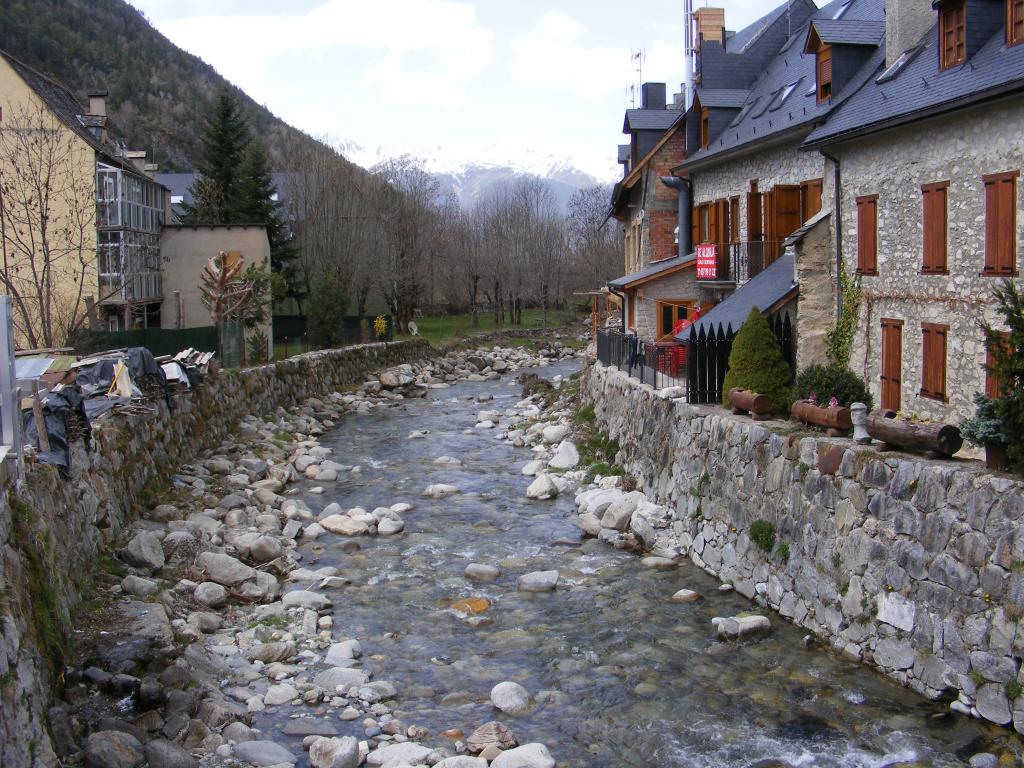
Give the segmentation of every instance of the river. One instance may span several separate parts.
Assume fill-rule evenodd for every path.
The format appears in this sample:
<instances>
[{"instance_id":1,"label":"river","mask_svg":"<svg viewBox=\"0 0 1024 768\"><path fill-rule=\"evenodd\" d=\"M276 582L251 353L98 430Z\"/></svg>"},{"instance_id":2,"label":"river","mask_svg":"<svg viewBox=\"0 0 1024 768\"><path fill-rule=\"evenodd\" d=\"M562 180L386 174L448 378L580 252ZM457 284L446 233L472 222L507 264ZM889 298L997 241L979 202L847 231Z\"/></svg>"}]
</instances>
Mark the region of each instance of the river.
<instances>
[{"instance_id":1,"label":"river","mask_svg":"<svg viewBox=\"0 0 1024 768\"><path fill-rule=\"evenodd\" d=\"M1010 738L1006 731L950 712L945 704L928 702L875 673L820 647L804 647L804 633L772 614L773 632L763 639L726 644L715 639L710 619L757 609L739 595L719 592L717 582L688 562L670 571L644 570L637 556L583 538L573 523L572 495L541 503L525 499L528 480L519 470L533 454L497 439L497 431L473 429L477 410L511 408L519 399L520 389L508 376L499 381L462 383L394 407L346 417L320 442L334 451L332 460L363 467L360 478L332 485L322 496L308 493L314 482L299 480L301 496L316 513L332 500L345 508L415 503L402 536L359 539L360 550L348 552L341 537L328 536L300 548L306 567L336 566L353 584L334 594L335 635L360 639L366 667L398 687L396 717L431 730L427 743L440 744L442 730L460 728L468 735L487 720L498 719L512 728L521 743L543 741L561 766L624 767L656 766L745 768L753 766L878 767L900 762L951 767ZM504 680L519 681L539 702L530 715L504 717L489 705L490 687ZM551 594L517 593L516 576L548 568L560 571L560 587ZM499 566L503 574L491 584L471 583L462 573L471 561ZM466 597L485 597L491 605L472 621L448 606ZM462 493L441 501L420 495L430 483L455 484ZM668 600L680 588L694 589L704 597L699 604L679 605ZM266 712L253 723L270 735L282 725ZM365 738L360 721L337 723L341 734ZM574 371L575 362L542 369L545 376ZM459 468L435 465L442 454L460 458ZM413 430L430 430L427 439L408 439Z\"/></svg>"}]
</instances>

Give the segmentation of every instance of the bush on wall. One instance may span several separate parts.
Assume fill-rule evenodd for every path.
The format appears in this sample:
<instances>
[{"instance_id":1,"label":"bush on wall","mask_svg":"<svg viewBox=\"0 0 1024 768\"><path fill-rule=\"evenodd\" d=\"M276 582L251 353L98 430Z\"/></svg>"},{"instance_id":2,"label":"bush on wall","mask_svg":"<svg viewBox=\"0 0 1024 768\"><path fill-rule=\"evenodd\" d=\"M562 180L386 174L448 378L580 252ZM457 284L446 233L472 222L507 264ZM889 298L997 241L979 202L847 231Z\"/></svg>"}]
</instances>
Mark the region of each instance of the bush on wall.
<instances>
[{"instance_id":1,"label":"bush on wall","mask_svg":"<svg viewBox=\"0 0 1024 768\"><path fill-rule=\"evenodd\" d=\"M728 392L730 388L743 388L755 391L770 398L776 413L787 413L792 399L791 379L792 374L789 366L783 358L779 344L766 319L758 309L754 307L733 341L729 358L729 368L723 383L723 405L729 407Z\"/></svg>"},{"instance_id":2,"label":"bush on wall","mask_svg":"<svg viewBox=\"0 0 1024 768\"><path fill-rule=\"evenodd\" d=\"M795 388L795 398L806 399L813 393L819 405L826 405L833 396L840 405L849 407L855 402L864 402L870 411L872 404L872 397L864 380L847 368L833 365L824 365L816 364L806 368L798 375Z\"/></svg>"}]
</instances>

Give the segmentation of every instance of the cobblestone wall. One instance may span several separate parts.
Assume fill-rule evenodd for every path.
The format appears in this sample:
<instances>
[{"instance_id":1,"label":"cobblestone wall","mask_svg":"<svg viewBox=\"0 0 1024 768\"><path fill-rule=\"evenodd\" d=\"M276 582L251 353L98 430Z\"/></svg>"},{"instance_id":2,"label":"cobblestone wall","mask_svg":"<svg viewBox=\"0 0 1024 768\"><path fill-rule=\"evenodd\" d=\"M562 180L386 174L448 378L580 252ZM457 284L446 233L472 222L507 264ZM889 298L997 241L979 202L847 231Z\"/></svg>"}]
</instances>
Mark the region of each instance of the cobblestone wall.
<instances>
[{"instance_id":1,"label":"cobblestone wall","mask_svg":"<svg viewBox=\"0 0 1024 768\"><path fill-rule=\"evenodd\" d=\"M621 444L620 463L638 478L642 491L674 509L674 538L694 563L854 658L870 664L928 697L951 696L952 708L1024 731L1024 697L1008 698L1024 680L1021 670L1024 642L1024 483L986 473L978 462L926 460L895 453L881 454L847 440L781 434L789 425L778 421L759 424L719 409L668 399L612 368L593 363L584 372L584 395L595 404L599 425ZM767 553L750 540L750 525L764 519L775 526L775 545Z\"/></svg>"},{"instance_id":2,"label":"cobblestone wall","mask_svg":"<svg viewBox=\"0 0 1024 768\"><path fill-rule=\"evenodd\" d=\"M38 467L29 472L21 497L0 496L0 765L4 768L52 768L56 763L44 722L53 682L53 667L59 658L59 630L68 628L71 611L91 577L98 558L131 520L138 500L152 484L160 482L176 466L217 445L247 414L263 414L362 382L367 372L427 356L432 350L424 340L366 345L339 350L309 353L276 363L211 378L192 394L175 398L172 411L158 403L156 415L117 417L103 421L94 432L92 450L75 444L71 480L64 480L50 467Z\"/></svg>"}]
</instances>

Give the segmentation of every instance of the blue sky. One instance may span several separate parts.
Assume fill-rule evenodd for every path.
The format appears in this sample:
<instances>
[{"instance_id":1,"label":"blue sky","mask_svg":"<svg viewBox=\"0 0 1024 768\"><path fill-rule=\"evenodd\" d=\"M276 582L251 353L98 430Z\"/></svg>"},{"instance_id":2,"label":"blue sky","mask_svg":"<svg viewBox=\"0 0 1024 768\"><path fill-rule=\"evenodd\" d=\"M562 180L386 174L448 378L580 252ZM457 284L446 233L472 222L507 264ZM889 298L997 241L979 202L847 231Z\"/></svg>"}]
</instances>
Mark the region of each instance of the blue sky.
<instances>
[{"instance_id":1,"label":"blue sky","mask_svg":"<svg viewBox=\"0 0 1024 768\"><path fill-rule=\"evenodd\" d=\"M683 5L681 0L642 0L635 3L526 0L508 3L489 0L297 0L130 0L167 38L216 67L218 71L293 125L346 148L346 153L365 165L379 157L408 153L424 157L439 169L468 162L513 162L538 170L561 160L608 182L616 175L615 148L621 141L622 112L629 104L628 84L639 81L630 51L645 49L644 80L667 82L670 94L678 90L683 70ZM771 5L745 0L725 3L727 27L737 30L769 10Z\"/></svg>"}]
</instances>

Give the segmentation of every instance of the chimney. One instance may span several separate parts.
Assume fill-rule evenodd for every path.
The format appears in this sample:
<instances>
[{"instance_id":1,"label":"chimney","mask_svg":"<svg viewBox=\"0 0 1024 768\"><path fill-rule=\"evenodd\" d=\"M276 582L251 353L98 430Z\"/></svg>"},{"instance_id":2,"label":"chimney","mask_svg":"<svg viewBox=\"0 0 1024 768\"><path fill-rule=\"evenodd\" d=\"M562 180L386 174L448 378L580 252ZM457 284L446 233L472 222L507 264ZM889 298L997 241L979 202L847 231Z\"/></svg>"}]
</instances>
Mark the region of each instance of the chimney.
<instances>
[{"instance_id":1,"label":"chimney","mask_svg":"<svg viewBox=\"0 0 1024 768\"><path fill-rule=\"evenodd\" d=\"M145 159L147 154L145 150L125 150L122 154L125 159L130 161L139 171L144 171L146 163Z\"/></svg>"},{"instance_id":2,"label":"chimney","mask_svg":"<svg viewBox=\"0 0 1024 768\"><path fill-rule=\"evenodd\" d=\"M666 84L649 82L642 85L642 109L657 110L662 110L666 109Z\"/></svg>"},{"instance_id":3,"label":"chimney","mask_svg":"<svg viewBox=\"0 0 1024 768\"><path fill-rule=\"evenodd\" d=\"M104 117L107 115L106 106L106 98L109 92L105 90L93 90L88 93L89 105L89 114L93 116Z\"/></svg>"},{"instance_id":4,"label":"chimney","mask_svg":"<svg viewBox=\"0 0 1024 768\"><path fill-rule=\"evenodd\" d=\"M724 46L726 38L725 25L725 8L703 7L694 11L694 17L697 29L698 41L712 41L719 42Z\"/></svg>"},{"instance_id":5,"label":"chimney","mask_svg":"<svg viewBox=\"0 0 1024 768\"><path fill-rule=\"evenodd\" d=\"M924 34L936 23L937 17L930 0L885 0L885 25L886 67L890 66L907 50L919 42Z\"/></svg>"}]
</instances>

